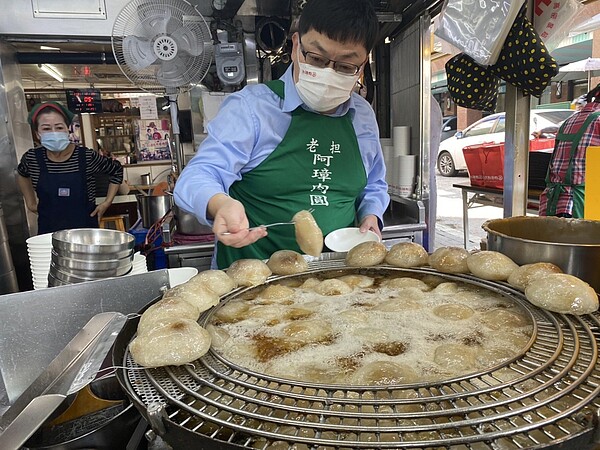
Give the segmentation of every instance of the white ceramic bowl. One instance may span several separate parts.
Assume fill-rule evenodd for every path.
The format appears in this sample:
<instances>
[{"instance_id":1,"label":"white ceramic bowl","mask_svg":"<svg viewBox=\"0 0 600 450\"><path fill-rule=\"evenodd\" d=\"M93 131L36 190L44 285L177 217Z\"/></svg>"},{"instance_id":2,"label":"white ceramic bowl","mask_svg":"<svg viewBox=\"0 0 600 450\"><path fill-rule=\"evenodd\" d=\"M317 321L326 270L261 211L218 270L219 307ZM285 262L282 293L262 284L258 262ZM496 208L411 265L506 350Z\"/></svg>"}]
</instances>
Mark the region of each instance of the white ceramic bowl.
<instances>
[{"instance_id":1,"label":"white ceramic bowl","mask_svg":"<svg viewBox=\"0 0 600 450\"><path fill-rule=\"evenodd\" d=\"M325 238L325 245L331 250L337 252L346 252L361 243L371 241L379 242L380 240L378 235L372 231L368 231L365 233L361 233L358 228L353 227L349 228L344 228L332 231Z\"/></svg>"},{"instance_id":2,"label":"white ceramic bowl","mask_svg":"<svg viewBox=\"0 0 600 450\"><path fill-rule=\"evenodd\" d=\"M184 283L197 274L198 274L198 270L196 268L188 267L183 267L177 268L168 269L169 279L170 284L171 288Z\"/></svg>"}]
</instances>

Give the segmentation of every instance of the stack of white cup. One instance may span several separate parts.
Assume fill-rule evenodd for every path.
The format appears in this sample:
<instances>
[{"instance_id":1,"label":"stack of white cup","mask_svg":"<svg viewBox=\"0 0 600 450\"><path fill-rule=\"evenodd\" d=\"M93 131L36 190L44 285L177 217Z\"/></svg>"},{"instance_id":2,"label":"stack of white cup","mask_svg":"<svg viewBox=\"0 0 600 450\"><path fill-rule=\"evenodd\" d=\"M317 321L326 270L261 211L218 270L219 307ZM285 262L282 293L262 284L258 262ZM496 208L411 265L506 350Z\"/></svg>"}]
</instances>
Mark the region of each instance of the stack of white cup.
<instances>
[{"instance_id":1,"label":"stack of white cup","mask_svg":"<svg viewBox=\"0 0 600 450\"><path fill-rule=\"evenodd\" d=\"M403 197L408 197L413 194L414 186L414 181L416 165L416 155L410 155L410 126L394 126L392 130L393 150L392 173L391 185L393 194Z\"/></svg>"},{"instance_id":2,"label":"stack of white cup","mask_svg":"<svg viewBox=\"0 0 600 450\"><path fill-rule=\"evenodd\" d=\"M410 197L413 193L414 189L414 185L416 162L416 155L401 155L396 157L395 164L395 173L397 174L395 194L401 197Z\"/></svg>"},{"instance_id":3,"label":"stack of white cup","mask_svg":"<svg viewBox=\"0 0 600 450\"><path fill-rule=\"evenodd\" d=\"M31 237L26 240L34 289L42 289L48 287L48 275L51 263L52 241L52 233L43 234Z\"/></svg>"},{"instance_id":4,"label":"stack of white cup","mask_svg":"<svg viewBox=\"0 0 600 450\"><path fill-rule=\"evenodd\" d=\"M392 138L380 138L380 142L383 154L385 167L386 167L386 175L385 180L388 185L388 189L391 191L393 179L393 171L394 151L393 142Z\"/></svg>"},{"instance_id":5,"label":"stack of white cup","mask_svg":"<svg viewBox=\"0 0 600 450\"><path fill-rule=\"evenodd\" d=\"M128 275L133 275L148 272L147 267L146 256L139 252L135 252L133 256L132 269Z\"/></svg>"}]
</instances>

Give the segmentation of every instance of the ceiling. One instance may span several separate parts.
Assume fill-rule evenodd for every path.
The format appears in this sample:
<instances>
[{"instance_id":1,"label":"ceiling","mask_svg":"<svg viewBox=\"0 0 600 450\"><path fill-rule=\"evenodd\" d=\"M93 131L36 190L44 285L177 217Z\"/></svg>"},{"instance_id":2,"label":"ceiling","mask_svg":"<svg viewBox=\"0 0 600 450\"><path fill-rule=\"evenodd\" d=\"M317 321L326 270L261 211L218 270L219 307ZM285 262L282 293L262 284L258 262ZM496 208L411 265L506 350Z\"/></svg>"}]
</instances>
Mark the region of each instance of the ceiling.
<instances>
[{"instance_id":1,"label":"ceiling","mask_svg":"<svg viewBox=\"0 0 600 450\"><path fill-rule=\"evenodd\" d=\"M123 74L114 61L110 37L95 38L79 37L50 37L12 35L3 37L15 46L20 65L24 89L28 92L37 91L63 91L70 88L94 87L109 92L129 92L139 90ZM393 37L416 18L427 12L433 17L440 13L444 0L425 0L416 2L412 0L372 0L381 22L381 37ZM231 0L232 4L236 4L240 12L248 11L252 14L269 11L281 10L282 0ZM60 83L41 70L37 65L42 62L52 63L63 76L64 81ZM290 0L287 6L294 10L292 3L300 5L303 0ZM53 47L59 50L40 50L41 44ZM204 4L204 0L191 0L197 7ZM584 44L580 45L582 54L589 51ZM592 3L597 0L584 0L583 3ZM557 55L560 64L563 64L561 55ZM570 51L578 50L570 47Z\"/></svg>"},{"instance_id":2,"label":"ceiling","mask_svg":"<svg viewBox=\"0 0 600 450\"><path fill-rule=\"evenodd\" d=\"M93 39L78 37L61 38L35 37L13 35L5 38L15 47L20 65L23 85L26 92L38 91L57 92L72 88L94 87L107 92L129 92L139 90L123 74L114 60L110 38L106 37ZM392 36L415 18L427 11L433 16L440 12L443 0L428 0L417 2L410 0L372 0L381 22L382 36ZM243 3L242 9L254 4L257 11L274 10L269 2L273 1L280 5L280 0L248 0L244 2L237 0L238 6ZM50 63L62 74L63 82L59 82L41 70L37 64L45 62ZM52 47L58 50L40 50L41 45Z\"/></svg>"},{"instance_id":3,"label":"ceiling","mask_svg":"<svg viewBox=\"0 0 600 450\"><path fill-rule=\"evenodd\" d=\"M124 76L117 64L109 62L114 60L110 41L104 42L82 42L80 43L67 42L43 43L45 45L59 50L40 50L42 43L22 42L12 42L17 52L17 56L26 59L36 59L41 62L45 61L52 64L62 76L63 82L59 82L41 70L37 64L20 63L23 86L26 92L63 90L74 88L94 87L108 92L112 91L119 92L140 90ZM39 56L40 53L47 53L48 57ZM64 58L64 62L53 62ZM100 63L103 59L110 63ZM65 62L74 60L74 62Z\"/></svg>"}]
</instances>

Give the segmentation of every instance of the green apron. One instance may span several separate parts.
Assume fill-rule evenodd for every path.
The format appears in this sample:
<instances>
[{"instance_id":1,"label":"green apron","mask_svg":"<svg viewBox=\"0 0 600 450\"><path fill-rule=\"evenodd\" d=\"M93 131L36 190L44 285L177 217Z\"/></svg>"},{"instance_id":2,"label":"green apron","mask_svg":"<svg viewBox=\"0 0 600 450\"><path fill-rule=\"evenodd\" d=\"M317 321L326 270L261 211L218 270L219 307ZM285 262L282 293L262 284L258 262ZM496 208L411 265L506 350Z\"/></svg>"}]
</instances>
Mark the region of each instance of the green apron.
<instances>
[{"instance_id":1,"label":"green apron","mask_svg":"<svg viewBox=\"0 0 600 450\"><path fill-rule=\"evenodd\" d=\"M571 142L569 162L565 176L564 182L550 182L550 173L552 164L550 164L546 175L547 199L546 216L555 216L560 196L566 192L566 187L571 187L573 199L572 218L584 218L584 210L585 184L574 185L572 181L573 164L581 138L593 120L600 116L600 112L590 113L580 128L577 133L564 133L564 123L560 128L556 137L557 143L561 141Z\"/></svg>"},{"instance_id":2,"label":"green apron","mask_svg":"<svg viewBox=\"0 0 600 450\"><path fill-rule=\"evenodd\" d=\"M291 124L280 144L260 165L244 175L230 187L229 196L243 203L250 227L273 222L287 222L300 210L314 209L313 215L324 235L335 229L354 225L356 213L356 200L365 187L367 179L351 117L348 113L341 117L333 117L310 112L299 106L292 114ZM226 268L235 260L248 258L265 260L278 250L285 249L301 252L295 238L295 230L293 226L270 227L268 236L246 247L236 248L217 243L217 263L219 268ZM284 84L280 79L266 83L269 88L280 97L284 99Z\"/></svg>"}]
</instances>

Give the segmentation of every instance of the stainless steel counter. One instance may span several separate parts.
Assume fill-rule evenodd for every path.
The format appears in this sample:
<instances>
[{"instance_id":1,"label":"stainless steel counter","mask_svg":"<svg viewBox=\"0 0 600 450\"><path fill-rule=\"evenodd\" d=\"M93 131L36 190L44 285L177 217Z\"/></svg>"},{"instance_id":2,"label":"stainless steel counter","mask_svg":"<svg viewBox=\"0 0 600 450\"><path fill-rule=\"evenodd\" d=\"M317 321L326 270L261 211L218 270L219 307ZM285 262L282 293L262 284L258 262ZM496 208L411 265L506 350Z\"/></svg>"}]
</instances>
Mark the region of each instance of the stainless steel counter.
<instances>
[{"instance_id":1,"label":"stainless steel counter","mask_svg":"<svg viewBox=\"0 0 600 450\"><path fill-rule=\"evenodd\" d=\"M107 279L65 286L0 296L0 317L2 317L2 326L0 330L0 410L16 399L43 371L90 319L95 315L102 312L136 313L160 294L161 288L168 287L169 279L167 269L137 275Z\"/></svg>"},{"instance_id":2,"label":"stainless steel counter","mask_svg":"<svg viewBox=\"0 0 600 450\"><path fill-rule=\"evenodd\" d=\"M137 199L135 194L129 194L127 195L118 195L114 198L112 203L114 204L129 203L137 203ZM107 197L96 197L96 204L99 204L105 201Z\"/></svg>"},{"instance_id":3,"label":"stainless steel counter","mask_svg":"<svg viewBox=\"0 0 600 450\"><path fill-rule=\"evenodd\" d=\"M423 244L423 234L427 227L425 220L425 207L421 201L399 197L395 198L384 217L385 226L382 231L383 242L389 247L399 242L410 241ZM180 267L194 267L200 271L210 269L214 245L214 241L194 244L175 245L164 249L169 268Z\"/></svg>"}]
</instances>

